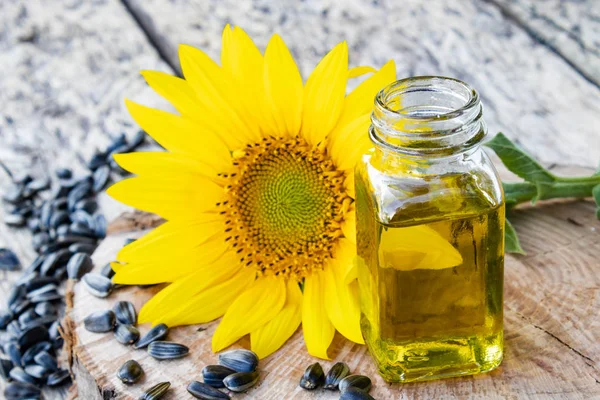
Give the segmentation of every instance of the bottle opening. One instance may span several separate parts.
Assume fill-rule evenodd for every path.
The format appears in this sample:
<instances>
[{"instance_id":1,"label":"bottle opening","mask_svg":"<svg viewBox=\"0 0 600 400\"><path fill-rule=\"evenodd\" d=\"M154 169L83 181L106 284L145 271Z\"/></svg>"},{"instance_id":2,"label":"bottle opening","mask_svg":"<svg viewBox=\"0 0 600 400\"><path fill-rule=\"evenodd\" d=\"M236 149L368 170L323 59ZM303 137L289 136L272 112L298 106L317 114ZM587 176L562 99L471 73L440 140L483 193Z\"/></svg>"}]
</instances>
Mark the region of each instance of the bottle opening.
<instances>
[{"instance_id":1,"label":"bottle opening","mask_svg":"<svg viewBox=\"0 0 600 400\"><path fill-rule=\"evenodd\" d=\"M375 105L372 117L371 138L375 144L393 148L399 152L418 155L434 154L450 154L467 150L481 141L485 135L485 126L482 119L482 106L477 92L464 82L452 78L427 76L404 79L393 83L380 91L375 99Z\"/></svg>"}]
</instances>

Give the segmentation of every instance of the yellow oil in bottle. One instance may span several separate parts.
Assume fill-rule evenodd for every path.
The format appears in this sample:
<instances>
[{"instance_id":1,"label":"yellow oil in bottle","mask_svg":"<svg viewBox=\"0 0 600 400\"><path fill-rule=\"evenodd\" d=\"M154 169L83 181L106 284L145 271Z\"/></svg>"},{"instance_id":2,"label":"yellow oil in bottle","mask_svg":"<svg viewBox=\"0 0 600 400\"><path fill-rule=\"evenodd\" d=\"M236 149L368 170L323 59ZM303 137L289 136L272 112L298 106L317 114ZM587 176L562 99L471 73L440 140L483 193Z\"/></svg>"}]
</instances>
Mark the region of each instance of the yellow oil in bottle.
<instances>
[{"instance_id":1,"label":"yellow oil in bottle","mask_svg":"<svg viewBox=\"0 0 600 400\"><path fill-rule=\"evenodd\" d=\"M461 199L452 210L444 210L443 215L431 210L442 208L443 204L420 204L403 209L383 223L379 219L370 186L358 174L356 182L358 271L362 313L361 324L364 337L383 377L390 382L408 382L479 373L491 370L501 363L503 351L503 301L504 205L492 204L485 195ZM460 191L460 180L445 179L447 186Z\"/></svg>"}]
</instances>

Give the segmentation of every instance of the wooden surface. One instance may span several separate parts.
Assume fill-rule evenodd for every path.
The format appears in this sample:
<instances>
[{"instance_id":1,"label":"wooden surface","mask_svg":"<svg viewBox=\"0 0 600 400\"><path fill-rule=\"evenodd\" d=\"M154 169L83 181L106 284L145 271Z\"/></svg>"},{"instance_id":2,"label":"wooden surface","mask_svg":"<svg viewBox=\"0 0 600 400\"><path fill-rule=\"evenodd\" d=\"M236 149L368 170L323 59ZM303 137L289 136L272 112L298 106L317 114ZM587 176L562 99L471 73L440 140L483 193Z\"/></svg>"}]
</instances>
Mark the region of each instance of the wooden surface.
<instances>
[{"instance_id":1,"label":"wooden surface","mask_svg":"<svg viewBox=\"0 0 600 400\"><path fill-rule=\"evenodd\" d=\"M491 133L501 130L522 144L546 164L570 164L595 167L600 156L600 99L598 57L600 46L597 0L474 0L421 2L414 0L399 2L385 1L303 2L254 0L250 1L216 0L51 0L1 0L0 11L0 161L16 172L32 169L39 177L58 166L69 166L82 173L84 160L109 142L109 134L137 131L122 103L125 96L151 106L169 107L147 87L137 72L142 69L173 71L168 64L177 67L176 50L178 42L195 44L217 57L222 27L228 22L240 25L253 36L262 49L273 32L280 32L298 59L305 76L332 44L347 39L351 49L351 63L380 65L391 57L397 61L399 78L417 74L443 74L465 79L481 92L486 108L485 117ZM14 249L25 265L34 259L28 231L9 229L0 223L0 246ZM110 220L126 208L102 196L101 208ZM3 304L9 286L18 275L12 272L0 286L0 300ZM63 399L63 391L45 391L46 400ZM0 169L0 192L8 185L9 179ZM527 229L530 219L516 222L518 230ZM598 291L590 290L588 296L597 298ZM0 222L4 213L0 206Z\"/></svg>"},{"instance_id":2,"label":"wooden surface","mask_svg":"<svg viewBox=\"0 0 600 400\"><path fill-rule=\"evenodd\" d=\"M595 203L582 200L574 202L552 202L533 208L520 209L513 217L528 256L507 255L505 267L505 359L498 369L488 374L413 384L389 385L380 378L364 346L353 344L337 334L330 351L335 360L321 363L328 369L335 361L345 361L354 373L362 373L375 379L371 394L377 399L483 399L585 399L600 398L600 281L598 258L600 251L600 222L594 218ZM201 380L201 369L206 365L216 363L217 357L211 351L210 341L217 323L172 328L169 338L190 347L192 353L184 359L160 362L153 359L143 350L136 350L119 344L112 335L87 332L82 325L83 318L92 311L111 308L117 300L131 300L138 309L160 288L142 289L138 287L123 288L107 299L94 298L80 284L74 287L74 307L70 315L73 321L74 342L73 355L77 382L83 382L78 395L87 400L114 399L135 400L144 389L161 381L171 381L172 387L166 399L188 398L185 388L191 380ZM317 360L307 355L300 329L282 349L260 363L261 380L257 387L242 395L234 395L240 399L336 399L339 395L328 391L306 392L297 386L305 367ZM92 256L98 267L113 259L127 238L140 236L140 231L111 234ZM115 377L115 370L128 359L137 359L147 374L142 384L126 386ZM119 229L126 229L135 219L119 223ZM571 169L561 169L558 173L570 173ZM199 326L207 330L198 332ZM249 346L247 339L242 345Z\"/></svg>"}]
</instances>

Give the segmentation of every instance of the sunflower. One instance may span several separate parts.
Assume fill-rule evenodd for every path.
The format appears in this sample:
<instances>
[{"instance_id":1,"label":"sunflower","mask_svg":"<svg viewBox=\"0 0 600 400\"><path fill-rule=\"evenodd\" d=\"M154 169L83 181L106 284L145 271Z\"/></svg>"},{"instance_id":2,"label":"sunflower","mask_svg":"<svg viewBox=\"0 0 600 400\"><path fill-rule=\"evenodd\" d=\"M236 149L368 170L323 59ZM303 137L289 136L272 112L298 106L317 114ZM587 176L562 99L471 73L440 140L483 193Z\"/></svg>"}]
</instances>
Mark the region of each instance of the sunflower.
<instances>
[{"instance_id":1,"label":"sunflower","mask_svg":"<svg viewBox=\"0 0 600 400\"><path fill-rule=\"evenodd\" d=\"M348 44L338 43L318 64L304 85L293 57L280 36L272 35L263 56L243 29L227 26L223 32L221 67L198 49L185 45L178 48L184 79L153 71L141 72L150 86L173 105L179 115L143 106L126 100L127 108L136 122L168 151L164 152L139 152L114 156L119 165L136 175L113 185L107 192L114 198L133 207L162 216L167 222L122 249L113 265L115 284L171 283L142 307L138 322L164 323L170 326L204 323L223 316L212 338L212 350L218 352L249 333L252 349L262 358L279 349L302 323L305 342L310 355L328 359L327 351L336 330L353 342L362 343L354 257L356 253L352 167L370 144L367 133L374 96L385 85L395 80L395 64L391 61L377 71L369 67L348 68ZM346 97L347 79L367 73L373 74Z\"/></svg>"}]
</instances>

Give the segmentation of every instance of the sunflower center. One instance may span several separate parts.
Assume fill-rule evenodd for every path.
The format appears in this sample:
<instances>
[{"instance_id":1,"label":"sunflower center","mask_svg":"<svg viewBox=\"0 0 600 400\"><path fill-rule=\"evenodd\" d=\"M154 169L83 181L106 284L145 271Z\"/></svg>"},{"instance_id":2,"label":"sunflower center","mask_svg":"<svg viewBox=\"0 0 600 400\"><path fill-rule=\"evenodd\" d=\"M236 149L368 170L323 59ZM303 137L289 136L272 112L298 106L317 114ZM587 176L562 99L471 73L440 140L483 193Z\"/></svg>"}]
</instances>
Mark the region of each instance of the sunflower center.
<instances>
[{"instance_id":1,"label":"sunflower center","mask_svg":"<svg viewBox=\"0 0 600 400\"><path fill-rule=\"evenodd\" d=\"M262 273L293 275L299 279L308 271L314 268L322 268L331 255L335 239L342 236L341 225L351 200L344 188L345 173L336 169L334 164L324 151L311 146L303 138L268 138L234 153L236 172L222 176L228 180L228 200L220 204L221 213L226 215L226 226L227 240L239 254L241 262L254 267Z\"/></svg>"}]
</instances>

